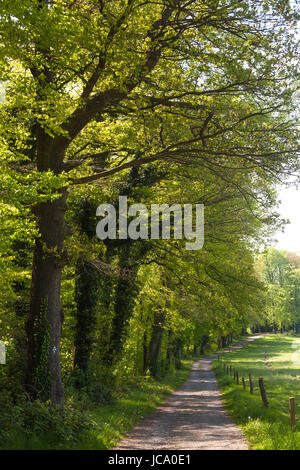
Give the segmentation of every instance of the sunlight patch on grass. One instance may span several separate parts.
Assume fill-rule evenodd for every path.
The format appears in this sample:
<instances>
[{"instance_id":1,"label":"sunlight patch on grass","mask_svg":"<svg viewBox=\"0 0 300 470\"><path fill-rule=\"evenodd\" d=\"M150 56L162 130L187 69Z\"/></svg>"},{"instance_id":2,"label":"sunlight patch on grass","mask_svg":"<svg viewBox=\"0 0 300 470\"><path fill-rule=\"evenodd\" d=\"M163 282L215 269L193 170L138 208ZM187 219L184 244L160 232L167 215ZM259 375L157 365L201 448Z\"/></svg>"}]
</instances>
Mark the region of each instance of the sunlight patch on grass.
<instances>
[{"instance_id":1,"label":"sunlight patch on grass","mask_svg":"<svg viewBox=\"0 0 300 470\"><path fill-rule=\"evenodd\" d=\"M296 426L296 432L291 432L289 417L289 397L294 396L296 403L300 405L300 370L299 355L300 343L299 338L286 335L272 335L261 338L241 349L222 355L220 361L214 360L213 365L223 397L225 406L236 422L241 426L253 449L274 450L300 449L300 425ZM264 407L261 400L258 384L258 376L263 376L266 391L269 402L269 408ZM233 378L225 374L223 363L238 370L241 385L235 385ZM249 373L251 373L254 387L254 395L249 394ZM241 378L246 379L246 390L243 390ZM296 408L298 416L300 414L300 408Z\"/></svg>"},{"instance_id":2,"label":"sunlight patch on grass","mask_svg":"<svg viewBox=\"0 0 300 470\"><path fill-rule=\"evenodd\" d=\"M166 400L167 396L183 384L189 378L191 366L194 360L184 360L182 369L179 370L158 382L150 379L139 380L137 384L132 383L132 387L123 397L119 398L115 404L111 405L99 406L92 411L93 418L97 426L98 432L89 433L76 447L76 449L109 449L114 447L122 437L144 418L154 412L157 407Z\"/></svg>"}]
</instances>

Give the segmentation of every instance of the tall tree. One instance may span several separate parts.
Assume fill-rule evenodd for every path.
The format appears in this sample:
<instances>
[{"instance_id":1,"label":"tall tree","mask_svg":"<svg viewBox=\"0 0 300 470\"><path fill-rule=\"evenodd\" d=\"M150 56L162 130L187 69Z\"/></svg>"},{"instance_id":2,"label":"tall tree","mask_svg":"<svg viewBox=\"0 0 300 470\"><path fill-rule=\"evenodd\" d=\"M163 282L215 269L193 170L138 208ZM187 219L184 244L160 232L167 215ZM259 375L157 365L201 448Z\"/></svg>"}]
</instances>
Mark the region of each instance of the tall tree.
<instances>
[{"instance_id":1,"label":"tall tree","mask_svg":"<svg viewBox=\"0 0 300 470\"><path fill-rule=\"evenodd\" d=\"M1 75L8 83L6 104L2 106L4 167L10 169L10 177L5 180L4 190L15 198L20 185L36 184L36 202L33 208L40 236L36 240L32 271L31 304L27 325L29 351L28 368L28 386L32 391L35 379L49 385L45 394L56 405L63 406L63 390L60 368L60 336L63 319L60 302L61 271L67 259L63 244L68 231L65 220L68 185L92 183L134 166L161 160L205 167L222 179L223 169L230 168L232 185L238 184L236 175L248 170L260 180L265 172L283 175L296 168L295 156L297 147L293 139L293 124L280 115L290 109L295 61L292 27L294 18L288 3L280 0L265 1L167 0L156 2L133 0L104 1L92 0L3 0L1 18ZM25 156L32 124L35 128L34 159ZM7 149L15 136L18 140L14 150ZM269 117L276 112L277 123ZM244 190L245 198L252 196ZM136 159L137 145L140 153Z\"/></svg>"}]
</instances>

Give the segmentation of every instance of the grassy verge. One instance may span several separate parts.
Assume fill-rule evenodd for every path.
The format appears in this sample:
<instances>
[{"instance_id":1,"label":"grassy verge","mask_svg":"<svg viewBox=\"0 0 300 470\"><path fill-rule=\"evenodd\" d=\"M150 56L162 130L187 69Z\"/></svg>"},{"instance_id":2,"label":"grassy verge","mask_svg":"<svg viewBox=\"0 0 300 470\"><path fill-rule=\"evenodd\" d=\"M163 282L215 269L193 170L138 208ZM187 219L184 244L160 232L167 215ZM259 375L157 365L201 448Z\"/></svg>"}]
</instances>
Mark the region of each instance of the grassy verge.
<instances>
[{"instance_id":1,"label":"grassy verge","mask_svg":"<svg viewBox=\"0 0 300 470\"><path fill-rule=\"evenodd\" d=\"M114 447L121 438L140 421L145 417L152 413L158 406L166 400L167 396L181 386L189 378L191 366L194 360L182 360L183 367L158 382L150 378L145 380L141 378L128 386L127 392L112 405L100 406L93 411L93 415L94 419L97 424L98 431L81 442L77 448L84 449L91 449L95 448L102 449L108 449Z\"/></svg>"},{"instance_id":2,"label":"grassy verge","mask_svg":"<svg viewBox=\"0 0 300 470\"><path fill-rule=\"evenodd\" d=\"M300 405L300 338L284 335L270 335L255 341L242 349L222 355L220 361L214 360L213 367L222 393L225 406L237 424L241 426L253 449L270 450L300 450L300 425L296 426L295 432L291 432L289 418L289 397L294 396L297 404ZM238 371L240 379L244 377L246 381L246 389L244 391L240 381L240 385L236 385L231 377L225 373L223 363L230 365ZM263 376L270 408L263 407L258 386L258 376ZM254 395L249 394L249 383L248 376L250 372L252 374L254 389ZM295 408L299 417L300 408Z\"/></svg>"},{"instance_id":3,"label":"grassy verge","mask_svg":"<svg viewBox=\"0 0 300 470\"><path fill-rule=\"evenodd\" d=\"M0 443L0 449L10 449L14 450L23 449L78 449L89 450L98 449L102 450L109 449L115 446L120 439L140 421L145 417L152 413L167 397L171 393L183 384L189 378L191 366L195 359L182 360L182 368L171 373L167 376L159 381L155 381L150 378L138 378L134 381L128 382L120 389L118 394L119 398L111 405L101 405L89 410L89 415L91 419L91 428L85 431L77 442L57 442L50 433L37 434L27 439L18 433L7 443Z\"/></svg>"}]
</instances>

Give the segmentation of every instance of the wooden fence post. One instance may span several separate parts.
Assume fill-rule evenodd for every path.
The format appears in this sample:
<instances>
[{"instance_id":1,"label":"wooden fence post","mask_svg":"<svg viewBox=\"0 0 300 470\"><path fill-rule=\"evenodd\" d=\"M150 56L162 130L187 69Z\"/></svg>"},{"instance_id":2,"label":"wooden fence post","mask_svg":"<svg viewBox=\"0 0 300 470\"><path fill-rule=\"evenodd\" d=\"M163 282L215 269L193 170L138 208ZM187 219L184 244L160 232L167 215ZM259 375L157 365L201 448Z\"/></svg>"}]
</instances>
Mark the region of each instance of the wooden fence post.
<instances>
[{"instance_id":1,"label":"wooden fence post","mask_svg":"<svg viewBox=\"0 0 300 470\"><path fill-rule=\"evenodd\" d=\"M242 377L242 382L244 391L246 388L246 386L244 377Z\"/></svg>"},{"instance_id":2,"label":"wooden fence post","mask_svg":"<svg viewBox=\"0 0 300 470\"><path fill-rule=\"evenodd\" d=\"M236 372L236 384L239 385L239 375L237 369Z\"/></svg>"},{"instance_id":3,"label":"wooden fence post","mask_svg":"<svg viewBox=\"0 0 300 470\"><path fill-rule=\"evenodd\" d=\"M230 364L230 376L232 376L232 366Z\"/></svg>"},{"instance_id":4,"label":"wooden fence post","mask_svg":"<svg viewBox=\"0 0 300 470\"><path fill-rule=\"evenodd\" d=\"M258 383L259 383L260 392L262 400L263 403L265 407L268 407L268 401L266 395L265 387L264 386L263 377L259 377Z\"/></svg>"},{"instance_id":5,"label":"wooden fence post","mask_svg":"<svg viewBox=\"0 0 300 470\"><path fill-rule=\"evenodd\" d=\"M253 386L251 374L249 372L249 381L250 393L253 394Z\"/></svg>"},{"instance_id":6,"label":"wooden fence post","mask_svg":"<svg viewBox=\"0 0 300 470\"><path fill-rule=\"evenodd\" d=\"M296 424L295 407L295 401L294 397L290 397L289 399L290 403L290 416L291 428L294 432Z\"/></svg>"},{"instance_id":7,"label":"wooden fence post","mask_svg":"<svg viewBox=\"0 0 300 470\"><path fill-rule=\"evenodd\" d=\"M229 374L229 366L227 364L226 371L227 369L227 374Z\"/></svg>"}]
</instances>

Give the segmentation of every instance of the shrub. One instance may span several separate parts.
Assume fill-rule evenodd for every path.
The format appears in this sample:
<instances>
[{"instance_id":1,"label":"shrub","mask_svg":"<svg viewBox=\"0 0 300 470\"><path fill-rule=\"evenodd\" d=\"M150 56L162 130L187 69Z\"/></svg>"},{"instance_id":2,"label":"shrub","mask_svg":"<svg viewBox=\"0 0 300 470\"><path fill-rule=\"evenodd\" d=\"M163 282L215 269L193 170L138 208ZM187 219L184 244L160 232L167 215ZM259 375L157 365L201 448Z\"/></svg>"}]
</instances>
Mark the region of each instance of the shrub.
<instances>
[{"instance_id":1,"label":"shrub","mask_svg":"<svg viewBox=\"0 0 300 470\"><path fill-rule=\"evenodd\" d=\"M37 440L45 440L49 445L57 448L62 447L64 443L70 444L75 443L80 439L84 432L96 425L91 419L88 413L80 408L76 408L70 403L67 402L63 413L58 409L49 406L49 403L43 403L37 400L33 401L28 400L26 395L19 396L17 401L13 400L12 396L9 391L3 390L0 394L0 438L1 442L5 443L5 447L14 446L14 441L17 435L24 441Z\"/></svg>"}]
</instances>

